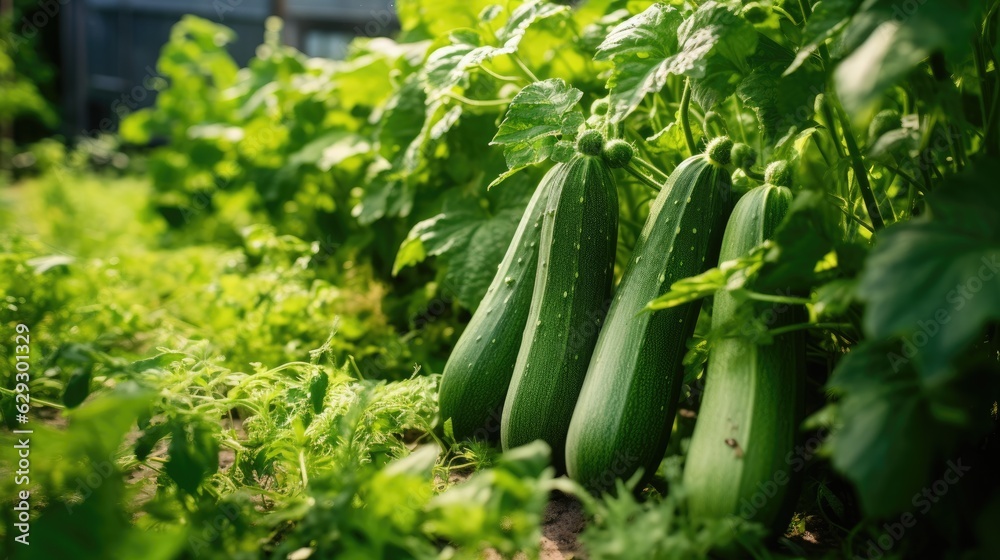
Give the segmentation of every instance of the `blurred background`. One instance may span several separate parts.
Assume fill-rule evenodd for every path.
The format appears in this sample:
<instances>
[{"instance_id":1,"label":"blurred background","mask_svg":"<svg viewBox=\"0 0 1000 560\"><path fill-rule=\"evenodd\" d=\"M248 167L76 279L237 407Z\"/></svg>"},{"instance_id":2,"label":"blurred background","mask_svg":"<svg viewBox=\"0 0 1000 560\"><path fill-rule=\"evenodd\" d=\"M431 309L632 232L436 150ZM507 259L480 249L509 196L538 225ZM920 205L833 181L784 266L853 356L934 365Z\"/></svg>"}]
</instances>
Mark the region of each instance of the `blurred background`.
<instances>
[{"instance_id":1,"label":"blurred background","mask_svg":"<svg viewBox=\"0 0 1000 560\"><path fill-rule=\"evenodd\" d=\"M225 47L239 66L244 66L254 55L264 33L266 19L274 15L285 21L280 41L308 55L342 60L353 37L391 35L398 27L393 1L381 0L1 0L0 9L3 18L0 61L0 79L4 93L0 106L0 119L7 152L11 151L10 140L22 145L56 133L69 137L116 131L122 117L133 110L153 105L156 93L150 86L158 75L155 65L161 48L169 40L171 27L188 14L226 25L237 34Z\"/></svg>"}]
</instances>

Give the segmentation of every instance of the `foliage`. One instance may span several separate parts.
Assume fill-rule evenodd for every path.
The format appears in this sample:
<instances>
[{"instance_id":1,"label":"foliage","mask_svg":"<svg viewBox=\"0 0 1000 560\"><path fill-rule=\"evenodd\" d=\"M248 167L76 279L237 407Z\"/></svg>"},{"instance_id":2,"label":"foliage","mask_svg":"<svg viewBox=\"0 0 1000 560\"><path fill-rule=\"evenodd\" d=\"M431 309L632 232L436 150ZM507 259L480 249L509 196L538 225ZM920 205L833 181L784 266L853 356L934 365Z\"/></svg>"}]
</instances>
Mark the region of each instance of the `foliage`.
<instances>
[{"instance_id":1,"label":"foliage","mask_svg":"<svg viewBox=\"0 0 1000 560\"><path fill-rule=\"evenodd\" d=\"M120 140L144 148L150 181L79 175L83 160L104 160L110 169L129 169L115 139L101 140L70 156L49 142L29 150L44 176L5 190L0 277L8 328L18 321L31 325L36 355L31 392L50 421L39 429L35 477L43 500L36 521L40 557L185 557L474 558L486 549L534 554L546 495L554 487L577 492L547 471L547 450L537 444L499 457L482 443L442 441L436 421L436 377L463 322L485 292L532 190L550 163L567 160L588 128L634 149L619 178L621 209L617 273L628 260L653 195L676 165L723 134L748 147L732 172L735 190L744 191L768 179L789 182L796 199L773 239L734 261L678 282L649 311L728 291L745 306L732 323L710 330L706 311L689 346L685 409L696 410L706 356L719 337L744 336L768 345L777 333L759 310L805 304L809 321L781 328L808 330L808 418L797 523L822 519L824 549L806 551L790 540L765 542L754 527L691 523L669 458L645 500L582 497L593 520L582 539L594 558L639 557L674 558L736 553L853 556L995 557L999 494L996 480L999 323L996 160L1000 155L996 1L592 1L576 2L399 1L397 38L357 38L344 61L309 58L279 42L280 23L271 20L256 57L241 69L225 50L233 31L191 16L178 23L160 56L157 104L124 120ZM671 453L682 455L688 417L678 418ZM12 398L5 387L0 409L10 423ZM920 529L896 532L909 514ZM450 477L479 470L462 485Z\"/></svg>"},{"instance_id":2,"label":"foliage","mask_svg":"<svg viewBox=\"0 0 1000 560\"><path fill-rule=\"evenodd\" d=\"M405 347L378 310L380 293L362 268L340 278L341 286L319 279L327 264L314 246L263 227L246 230L241 249L195 246L174 249L155 246L166 225L153 214L138 222L150 188L134 178L111 183L83 176L71 188L55 177L44 177L8 196L21 197L19 232L7 230L2 235L5 328L12 333L16 323L30 325L35 372L29 388L34 402L58 413L65 426L33 423L32 501L40 506L27 555L17 549L7 523L4 549L15 557L246 557L260 551L283 557L307 546L317 554L364 558L437 558L445 537L471 558L479 549L525 550L535 543L548 479L548 448L537 444L491 460L494 468L449 491L449 472L482 464L476 448L446 444L435 436L437 376L408 371L411 363L432 361L411 353L422 346L412 335ZM4 421L15 426L12 393L5 389L0 401ZM475 499L488 505L486 517L468 516ZM14 493L14 476L3 476L3 495ZM38 219L57 210L69 214L54 223ZM4 357L13 372L14 351L4 340ZM41 231L23 231L37 223L47 227Z\"/></svg>"}]
</instances>

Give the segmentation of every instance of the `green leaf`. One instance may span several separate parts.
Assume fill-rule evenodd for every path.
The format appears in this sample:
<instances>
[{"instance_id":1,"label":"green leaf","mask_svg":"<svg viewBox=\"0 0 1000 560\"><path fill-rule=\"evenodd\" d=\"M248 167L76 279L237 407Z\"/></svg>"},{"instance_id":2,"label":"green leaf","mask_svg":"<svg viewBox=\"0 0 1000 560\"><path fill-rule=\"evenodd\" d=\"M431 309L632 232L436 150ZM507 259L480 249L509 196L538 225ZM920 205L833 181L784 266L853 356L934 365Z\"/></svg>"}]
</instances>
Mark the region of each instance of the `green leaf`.
<instances>
[{"instance_id":1,"label":"green leaf","mask_svg":"<svg viewBox=\"0 0 1000 560\"><path fill-rule=\"evenodd\" d=\"M25 264L32 268L36 275L40 275L52 270L57 270L61 267L68 267L77 261L74 257L67 255L47 255L26 260Z\"/></svg>"},{"instance_id":2,"label":"green leaf","mask_svg":"<svg viewBox=\"0 0 1000 560\"><path fill-rule=\"evenodd\" d=\"M854 301L857 283L856 279L838 279L824 284L816 289L814 309L818 318L822 319L842 316Z\"/></svg>"},{"instance_id":3,"label":"green leaf","mask_svg":"<svg viewBox=\"0 0 1000 560\"><path fill-rule=\"evenodd\" d=\"M677 28L678 52L666 61L668 73L689 76L692 80L692 96L707 111L734 92L741 75L749 71L744 60L756 50L758 36L753 26L723 5L710 1L700 6L698 10Z\"/></svg>"},{"instance_id":4,"label":"green leaf","mask_svg":"<svg viewBox=\"0 0 1000 560\"><path fill-rule=\"evenodd\" d=\"M639 105L647 93L660 91L664 87L668 73L668 58L677 51L677 31L683 19L681 13L673 7L660 4L654 4L641 13L616 26L598 47L595 60L610 60L615 64L607 85L610 92L610 102L609 119L613 122L620 122Z\"/></svg>"},{"instance_id":5,"label":"green leaf","mask_svg":"<svg viewBox=\"0 0 1000 560\"><path fill-rule=\"evenodd\" d=\"M995 372L995 359L964 369L960 375L940 382L930 382L915 371L912 361L907 359L905 345L897 341L864 342L853 348L839 363L827 387L840 398L837 408L842 425L831 435L832 464L853 482L859 494L864 511L872 517L884 517L914 508L914 496L933 481L929 480L935 472L962 460L953 454L958 446L976 441L995 426L988 412L996 396L998 382Z\"/></svg>"},{"instance_id":6,"label":"green leaf","mask_svg":"<svg viewBox=\"0 0 1000 560\"><path fill-rule=\"evenodd\" d=\"M844 424L831 438L833 465L855 484L866 512L874 516L890 515L912 506L911 500L929 476L935 451L935 428L929 400L912 368L906 363L901 364L892 359L900 351L896 346L865 343L856 347L841 361L829 383L829 389L844 395L839 405Z\"/></svg>"},{"instance_id":7,"label":"green leaf","mask_svg":"<svg viewBox=\"0 0 1000 560\"><path fill-rule=\"evenodd\" d=\"M92 376L92 367L83 367L74 372L69 379L66 384L63 395L63 402L67 408L75 408L81 404L90 393L90 384Z\"/></svg>"},{"instance_id":8,"label":"green leaf","mask_svg":"<svg viewBox=\"0 0 1000 560\"><path fill-rule=\"evenodd\" d=\"M441 257L446 265L445 284L462 305L471 309L481 300L493 277L533 190L533 180L529 177L523 177L496 191L491 191L484 197L478 198L456 195L446 199L441 213L415 225L399 249L393 269L395 274L404 267L416 264L431 256Z\"/></svg>"},{"instance_id":9,"label":"green leaf","mask_svg":"<svg viewBox=\"0 0 1000 560\"><path fill-rule=\"evenodd\" d=\"M385 217L407 217L414 206L416 192L413 186L402 180L389 179L390 172L382 172L374 178L366 188L361 203L352 210L352 215L356 217L361 225L369 225L374 222Z\"/></svg>"},{"instance_id":10,"label":"green leaf","mask_svg":"<svg viewBox=\"0 0 1000 560\"><path fill-rule=\"evenodd\" d=\"M478 34L471 32L453 33L451 36L452 44L439 48L430 54L425 65L424 71L428 96L434 97L458 84L465 78L467 69L490 58L497 53L498 49L492 46L481 46Z\"/></svg>"},{"instance_id":11,"label":"green leaf","mask_svg":"<svg viewBox=\"0 0 1000 560\"><path fill-rule=\"evenodd\" d=\"M470 28L479 24L479 15L488 6L495 3L489 0L405 0L397 3L397 16L403 31L401 42L413 41L444 36L451 30L463 28Z\"/></svg>"},{"instance_id":12,"label":"green leaf","mask_svg":"<svg viewBox=\"0 0 1000 560\"><path fill-rule=\"evenodd\" d=\"M845 109L853 115L861 114L869 108L885 90L910 74L922 61L935 52L941 50L958 60L967 53L971 44L969 41L955 41L955 37L967 37L974 28L973 20L980 12L982 2L978 0L928 0L910 5L886 0L865 3L865 11L855 17L843 33L850 52L835 70L836 87Z\"/></svg>"},{"instance_id":13,"label":"green leaf","mask_svg":"<svg viewBox=\"0 0 1000 560\"><path fill-rule=\"evenodd\" d=\"M418 74L411 74L387 102L379 121L378 140L379 153L387 160L393 161L420 133L424 126L427 97Z\"/></svg>"},{"instance_id":14,"label":"green leaf","mask_svg":"<svg viewBox=\"0 0 1000 560\"><path fill-rule=\"evenodd\" d=\"M709 296L720 290L725 289L731 275L740 269L750 265L750 262L742 262L732 261L724 264L732 266L719 267L710 269L696 276L679 280L671 284L670 290L647 304L646 310L655 311L674 307Z\"/></svg>"},{"instance_id":15,"label":"green leaf","mask_svg":"<svg viewBox=\"0 0 1000 560\"><path fill-rule=\"evenodd\" d=\"M495 36L497 45L483 44L482 37L476 31L466 30L453 32L451 36L452 44L438 49L428 57L425 70L428 87L428 95L433 98L459 84L466 78L468 70L500 56L516 53L522 39L530 26L536 21L568 12L568 7L544 1L536 0L522 4L514 9L505 25L497 31Z\"/></svg>"},{"instance_id":16,"label":"green leaf","mask_svg":"<svg viewBox=\"0 0 1000 560\"><path fill-rule=\"evenodd\" d=\"M169 449L169 458L165 466L165 473L177 483L178 487L189 494L195 493L203 480L218 470L219 445L211 430L199 422L185 423L185 419L177 419L174 424Z\"/></svg>"},{"instance_id":17,"label":"green leaf","mask_svg":"<svg viewBox=\"0 0 1000 560\"><path fill-rule=\"evenodd\" d=\"M137 417L148 409L151 395L131 382L120 383L112 392L98 395L83 405L67 412L73 444L84 446L95 457L105 459L117 449L128 430L135 424Z\"/></svg>"},{"instance_id":18,"label":"green leaf","mask_svg":"<svg viewBox=\"0 0 1000 560\"><path fill-rule=\"evenodd\" d=\"M305 145L296 152L290 155L285 168L296 169L303 165L312 165L322 172L326 172L345 161L353 157L369 153L372 145L362 136L354 133L343 131L332 131L318 137ZM282 172L286 172L283 167Z\"/></svg>"},{"instance_id":19,"label":"green leaf","mask_svg":"<svg viewBox=\"0 0 1000 560\"><path fill-rule=\"evenodd\" d=\"M774 247L765 258L766 262L759 272L757 290L766 292L781 291L797 291L811 288L817 280L816 266L824 256L834 250L840 239L836 210L825 200L825 194L817 191L802 191L795 198L784 220L773 236Z\"/></svg>"},{"instance_id":20,"label":"green leaf","mask_svg":"<svg viewBox=\"0 0 1000 560\"><path fill-rule=\"evenodd\" d=\"M861 298L868 303L863 326L869 336L879 338L899 335L915 348L920 373L932 377L947 373L951 365L979 335L987 322L1000 319L1000 193L992 184L1000 172L1000 166L991 162L939 189L927 197L931 217L893 226L881 233L860 277L858 291Z\"/></svg>"},{"instance_id":21,"label":"green leaf","mask_svg":"<svg viewBox=\"0 0 1000 560\"><path fill-rule=\"evenodd\" d=\"M126 373L142 373L151 370L166 370L172 363L183 359L187 355L177 352L162 352L152 357L134 362L127 365L125 369Z\"/></svg>"},{"instance_id":22,"label":"green leaf","mask_svg":"<svg viewBox=\"0 0 1000 560\"><path fill-rule=\"evenodd\" d=\"M500 456L493 468L476 473L470 479L435 496L429 502L426 530L470 550L481 548L485 544L497 548L502 555L513 557L516 552L535 558L540 537L539 528L549 492L547 486L552 477L549 446L540 440L508 451Z\"/></svg>"},{"instance_id":23,"label":"green leaf","mask_svg":"<svg viewBox=\"0 0 1000 560\"><path fill-rule=\"evenodd\" d=\"M153 424L146 428L136 441L134 447L134 452L137 460L144 461L149 455L160 440L169 434L169 424L165 423Z\"/></svg>"},{"instance_id":24,"label":"green leaf","mask_svg":"<svg viewBox=\"0 0 1000 560\"><path fill-rule=\"evenodd\" d=\"M612 60L614 68L607 85L610 91L611 108L608 116L612 122L618 122L634 110L648 93L661 91L670 74L689 76L692 80L692 90L695 100L706 109L710 109L734 92L741 75L747 72L745 58L754 52L757 42L757 34L753 26L719 3L711 1L702 5L696 12L686 19L673 7L656 4L614 28L598 49L595 60Z\"/></svg>"},{"instance_id":25,"label":"green leaf","mask_svg":"<svg viewBox=\"0 0 1000 560\"><path fill-rule=\"evenodd\" d=\"M533 0L520 5L513 12L503 28L497 31L496 36L504 51L515 52L529 27L537 21L569 13L569 6L559 4L545 0Z\"/></svg>"},{"instance_id":26,"label":"green leaf","mask_svg":"<svg viewBox=\"0 0 1000 560\"><path fill-rule=\"evenodd\" d=\"M578 104L583 94L558 77L531 84L522 89L512 100L505 117L490 145L503 145L508 168L514 170L543 161L550 156L558 137L573 137L584 122L584 118Z\"/></svg>"},{"instance_id":27,"label":"green leaf","mask_svg":"<svg viewBox=\"0 0 1000 560\"><path fill-rule=\"evenodd\" d=\"M805 42L796 54L794 59L783 74L787 76L800 68L816 51L820 46L833 36L847 24L851 17L860 7L862 0L822 0L813 6L812 13L806 23L803 33Z\"/></svg>"},{"instance_id":28,"label":"green leaf","mask_svg":"<svg viewBox=\"0 0 1000 560\"><path fill-rule=\"evenodd\" d=\"M329 387L329 376L326 372L320 371L311 380L309 386L309 398L312 409L315 414L320 414L323 410L327 391Z\"/></svg>"},{"instance_id":29,"label":"green leaf","mask_svg":"<svg viewBox=\"0 0 1000 560\"><path fill-rule=\"evenodd\" d=\"M745 105L753 109L756 115L762 135L771 142L788 133L791 128L802 129L811 124L815 96L825 87L823 73L815 69L804 70L791 77L784 76L783 71L792 59L793 53L762 35L757 52L747 60L753 70L740 81L736 92Z\"/></svg>"}]
</instances>

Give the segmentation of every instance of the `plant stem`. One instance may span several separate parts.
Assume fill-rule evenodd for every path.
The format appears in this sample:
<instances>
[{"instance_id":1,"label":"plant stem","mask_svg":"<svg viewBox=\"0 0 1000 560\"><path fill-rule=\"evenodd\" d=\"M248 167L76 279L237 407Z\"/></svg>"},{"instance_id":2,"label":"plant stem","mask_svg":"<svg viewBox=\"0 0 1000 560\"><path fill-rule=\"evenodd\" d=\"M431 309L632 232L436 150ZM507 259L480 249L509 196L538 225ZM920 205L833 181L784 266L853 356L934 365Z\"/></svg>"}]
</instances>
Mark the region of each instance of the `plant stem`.
<instances>
[{"instance_id":1,"label":"plant stem","mask_svg":"<svg viewBox=\"0 0 1000 560\"><path fill-rule=\"evenodd\" d=\"M668 180L669 176L653 164L638 156L634 156L631 160L652 174L654 178L664 183Z\"/></svg>"},{"instance_id":2,"label":"plant stem","mask_svg":"<svg viewBox=\"0 0 1000 560\"><path fill-rule=\"evenodd\" d=\"M741 140L744 143L748 143L745 129L742 120L742 109L740 106L739 100L734 96L733 98L734 112L740 134ZM758 145L758 152L760 152L760 146Z\"/></svg>"},{"instance_id":3,"label":"plant stem","mask_svg":"<svg viewBox=\"0 0 1000 560\"><path fill-rule=\"evenodd\" d=\"M691 130L689 118L689 111L691 96L691 88L690 79L685 79L685 84L681 100L680 109L680 118L685 140L691 156L695 155L697 151L696 145Z\"/></svg>"},{"instance_id":4,"label":"plant stem","mask_svg":"<svg viewBox=\"0 0 1000 560\"><path fill-rule=\"evenodd\" d=\"M540 81L536 75L530 70L520 57L516 53L512 53L511 55L515 63L519 68L532 83Z\"/></svg>"},{"instance_id":5,"label":"plant stem","mask_svg":"<svg viewBox=\"0 0 1000 560\"><path fill-rule=\"evenodd\" d=\"M631 174L641 182L652 189L657 191L661 190L661 186L654 181L639 170L631 163L624 167L624 170Z\"/></svg>"},{"instance_id":6,"label":"plant stem","mask_svg":"<svg viewBox=\"0 0 1000 560\"><path fill-rule=\"evenodd\" d=\"M909 184L915 187L919 190L921 187L916 181L913 177L904 171L899 167L888 163L880 162L879 164L895 174Z\"/></svg>"},{"instance_id":7,"label":"plant stem","mask_svg":"<svg viewBox=\"0 0 1000 560\"><path fill-rule=\"evenodd\" d=\"M522 80L522 78L513 76L508 76L502 75L489 69L485 65L479 64L478 68L487 74L499 80L504 81L509 81L513 82Z\"/></svg>"},{"instance_id":8,"label":"plant stem","mask_svg":"<svg viewBox=\"0 0 1000 560\"><path fill-rule=\"evenodd\" d=\"M784 296L767 294L756 292L748 291L744 293L748 299L764 302L777 303L782 303L796 305L803 305L811 303L813 302L809 299L790 296Z\"/></svg>"},{"instance_id":9,"label":"plant stem","mask_svg":"<svg viewBox=\"0 0 1000 560\"><path fill-rule=\"evenodd\" d=\"M854 326L850 323L799 323L801 324L790 325L773 329L767 332L772 336L779 336L779 335L800 330L817 329L831 329L850 328Z\"/></svg>"},{"instance_id":10,"label":"plant stem","mask_svg":"<svg viewBox=\"0 0 1000 560\"><path fill-rule=\"evenodd\" d=\"M835 207L849 219L853 221L860 226L867 230L871 233L874 233L874 229L868 224L850 212L846 209L837 204L834 204Z\"/></svg>"},{"instance_id":11,"label":"plant stem","mask_svg":"<svg viewBox=\"0 0 1000 560\"><path fill-rule=\"evenodd\" d=\"M832 166L830 160L822 146L819 139L816 134L812 134L811 136L819 152L823 158L825 163L828 167Z\"/></svg>"},{"instance_id":12,"label":"plant stem","mask_svg":"<svg viewBox=\"0 0 1000 560\"><path fill-rule=\"evenodd\" d=\"M981 94L979 98L979 102L982 121L985 125L989 120L989 113L986 107L986 98L988 97L989 83L986 78L986 69L985 58L982 52L982 43L977 39L974 43L974 47L973 52L976 71L980 84L980 88ZM984 132L988 135L988 130Z\"/></svg>"},{"instance_id":13,"label":"plant stem","mask_svg":"<svg viewBox=\"0 0 1000 560\"><path fill-rule=\"evenodd\" d=\"M758 182L762 183L766 182L763 174L753 170L749 168L746 169L742 169L745 174L750 178Z\"/></svg>"},{"instance_id":14,"label":"plant stem","mask_svg":"<svg viewBox=\"0 0 1000 560\"><path fill-rule=\"evenodd\" d=\"M776 4L771 6L772 10L782 15L790 21L793 25L798 26L799 24L792 15L782 8Z\"/></svg>"},{"instance_id":15,"label":"plant stem","mask_svg":"<svg viewBox=\"0 0 1000 560\"><path fill-rule=\"evenodd\" d=\"M459 94L449 92L444 94L447 97L454 99L470 106L487 107L501 106L511 103L512 99L479 100L476 100L468 98Z\"/></svg>"},{"instance_id":16,"label":"plant stem","mask_svg":"<svg viewBox=\"0 0 1000 560\"><path fill-rule=\"evenodd\" d=\"M841 159L845 157L844 149L839 139L836 134L835 118L829 103L825 101L822 105L822 110L824 123L833 142L838 155Z\"/></svg>"},{"instance_id":17,"label":"plant stem","mask_svg":"<svg viewBox=\"0 0 1000 560\"><path fill-rule=\"evenodd\" d=\"M847 116L843 109L838 107L837 111L839 116L844 138L846 142L856 180L859 186L872 226L877 230L881 230L885 225L871 187L868 175Z\"/></svg>"},{"instance_id":18,"label":"plant stem","mask_svg":"<svg viewBox=\"0 0 1000 560\"><path fill-rule=\"evenodd\" d=\"M802 13L804 23L811 15L811 7L808 0L799 0L798 2L800 9Z\"/></svg>"}]
</instances>

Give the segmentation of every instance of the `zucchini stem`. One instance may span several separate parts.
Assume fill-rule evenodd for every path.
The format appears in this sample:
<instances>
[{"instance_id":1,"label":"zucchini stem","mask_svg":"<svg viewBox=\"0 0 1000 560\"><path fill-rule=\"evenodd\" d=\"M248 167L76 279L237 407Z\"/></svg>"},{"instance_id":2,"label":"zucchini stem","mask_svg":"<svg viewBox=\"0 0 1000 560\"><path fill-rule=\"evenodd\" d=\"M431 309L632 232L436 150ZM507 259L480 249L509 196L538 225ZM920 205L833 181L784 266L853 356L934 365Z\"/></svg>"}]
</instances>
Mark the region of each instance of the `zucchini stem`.
<instances>
[{"instance_id":1,"label":"zucchini stem","mask_svg":"<svg viewBox=\"0 0 1000 560\"><path fill-rule=\"evenodd\" d=\"M634 166L631 162L623 168L627 172L632 175L645 185L656 191L661 190L661 186Z\"/></svg>"},{"instance_id":2,"label":"zucchini stem","mask_svg":"<svg viewBox=\"0 0 1000 560\"><path fill-rule=\"evenodd\" d=\"M653 177L663 183L667 182L668 175L650 162L638 156L634 156L631 160L653 175Z\"/></svg>"},{"instance_id":3,"label":"zucchini stem","mask_svg":"<svg viewBox=\"0 0 1000 560\"><path fill-rule=\"evenodd\" d=\"M772 10L788 19L791 23L797 27L799 24L791 14L787 11L776 4L771 6Z\"/></svg>"},{"instance_id":4,"label":"zucchini stem","mask_svg":"<svg viewBox=\"0 0 1000 560\"><path fill-rule=\"evenodd\" d=\"M768 334L772 336L778 336L784 334L801 330L816 329L833 329L852 328L855 326L850 323L798 323L800 324L790 325L769 330Z\"/></svg>"},{"instance_id":5,"label":"zucchini stem","mask_svg":"<svg viewBox=\"0 0 1000 560\"><path fill-rule=\"evenodd\" d=\"M837 111L840 121L844 138L851 161L855 176L872 225L875 230L881 230L885 225L870 183L867 170L864 164L848 118L843 109L838 107Z\"/></svg>"},{"instance_id":6,"label":"zucchini stem","mask_svg":"<svg viewBox=\"0 0 1000 560\"><path fill-rule=\"evenodd\" d=\"M697 149L690 126L689 112L691 96L691 84L689 78L685 80L684 89L682 95L680 107L680 119L685 138L685 141L691 156L697 155Z\"/></svg>"},{"instance_id":7,"label":"zucchini stem","mask_svg":"<svg viewBox=\"0 0 1000 560\"><path fill-rule=\"evenodd\" d=\"M750 168L744 168L746 169L741 168L744 173L750 178L760 183L764 183L765 179L763 174L754 170Z\"/></svg>"}]
</instances>

